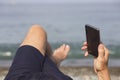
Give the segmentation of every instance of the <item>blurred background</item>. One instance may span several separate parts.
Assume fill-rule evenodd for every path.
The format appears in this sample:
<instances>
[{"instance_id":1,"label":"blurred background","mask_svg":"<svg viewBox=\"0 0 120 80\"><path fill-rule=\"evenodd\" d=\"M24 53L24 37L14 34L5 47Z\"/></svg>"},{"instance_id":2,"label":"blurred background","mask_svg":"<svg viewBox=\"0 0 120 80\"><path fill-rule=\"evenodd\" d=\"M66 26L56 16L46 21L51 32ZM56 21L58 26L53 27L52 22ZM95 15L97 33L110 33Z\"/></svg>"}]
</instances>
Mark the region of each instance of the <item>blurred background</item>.
<instances>
[{"instance_id":1,"label":"blurred background","mask_svg":"<svg viewBox=\"0 0 120 80\"><path fill-rule=\"evenodd\" d=\"M48 36L48 40L51 44L53 49L57 48L58 47L63 43L67 43L71 46L71 50L68 58L75 58L73 59L80 58L84 58L83 52L80 49L82 45L82 41L83 42L86 40L85 35L85 30L84 28L85 24L89 24L94 26L100 29L101 33L101 41L105 44L107 45L110 50L110 57L113 58L119 58L120 56L120 5L120 1L118 0L88 0L39 0L0 0L0 59L5 60L9 60L13 59L13 57L17 48L24 38L29 28L34 24L39 24L43 27L44 27L47 32Z\"/></svg>"},{"instance_id":2,"label":"blurred background","mask_svg":"<svg viewBox=\"0 0 120 80\"><path fill-rule=\"evenodd\" d=\"M113 73L112 78L114 80L120 80L120 64L119 66L120 58L120 0L0 0L0 80L3 80L13 59L14 56L17 49L24 38L26 34L30 27L34 24L38 24L42 26L47 32L48 36L48 40L52 46L53 50L58 47L62 44L65 43L70 45L71 46L71 50L67 59L63 64L63 65L74 66L74 68L68 67L62 70L70 75L75 80L97 80L97 79L96 75L93 75L94 73L93 69L85 68L76 68L75 66L89 66L93 66L93 61L91 60L91 56L87 58L84 58L84 52L82 52L80 48L81 48L83 42L86 41L85 32L85 24L89 24L94 26L100 29L101 39L101 40L107 47L110 51L110 60L109 64L113 67L110 72L112 75ZM7 69L3 68L7 67Z\"/></svg>"}]
</instances>

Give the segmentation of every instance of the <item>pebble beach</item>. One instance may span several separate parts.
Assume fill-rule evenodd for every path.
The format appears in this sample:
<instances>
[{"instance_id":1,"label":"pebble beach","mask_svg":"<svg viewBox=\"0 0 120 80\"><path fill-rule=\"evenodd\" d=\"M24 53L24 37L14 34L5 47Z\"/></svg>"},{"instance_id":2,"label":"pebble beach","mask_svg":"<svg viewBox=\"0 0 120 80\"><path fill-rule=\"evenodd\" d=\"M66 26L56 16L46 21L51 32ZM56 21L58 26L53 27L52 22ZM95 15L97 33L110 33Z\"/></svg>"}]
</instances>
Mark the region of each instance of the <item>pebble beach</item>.
<instances>
[{"instance_id":1,"label":"pebble beach","mask_svg":"<svg viewBox=\"0 0 120 80\"><path fill-rule=\"evenodd\" d=\"M97 76L94 71L92 65L90 65L92 61L93 60L68 60L64 61L61 65L60 69L64 74L68 75L72 78L74 79L72 80L98 80L97 77ZM118 60L111 60L113 61L110 60L109 70L110 72L111 80L120 80L120 66L119 65L115 66L115 62L120 61ZM3 64L0 68L0 80L4 80L5 77L8 71L9 67L7 66L10 64L4 65L8 62L6 60L5 64ZM79 64L74 63L72 66L72 64L70 65L71 62L78 62L79 61L80 63L80 61L84 63L84 64L81 63L81 65ZM110 62L114 62L114 65L110 65L113 64ZM0 60L0 64L1 66L1 62ZM66 64L67 63L69 64Z\"/></svg>"},{"instance_id":2,"label":"pebble beach","mask_svg":"<svg viewBox=\"0 0 120 80\"><path fill-rule=\"evenodd\" d=\"M98 80L97 77L97 75L96 75L91 67L62 67L60 68L62 72L63 72L67 75L68 75L72 78L74 79L72 80ZM115 68L112 67L108 69L110 69L111 80L120 80L120 68L113 67ZM8 68L0 68L0 80L4 80L4 78L6 75L8 71Z\"/></svg>"}]
</instances>

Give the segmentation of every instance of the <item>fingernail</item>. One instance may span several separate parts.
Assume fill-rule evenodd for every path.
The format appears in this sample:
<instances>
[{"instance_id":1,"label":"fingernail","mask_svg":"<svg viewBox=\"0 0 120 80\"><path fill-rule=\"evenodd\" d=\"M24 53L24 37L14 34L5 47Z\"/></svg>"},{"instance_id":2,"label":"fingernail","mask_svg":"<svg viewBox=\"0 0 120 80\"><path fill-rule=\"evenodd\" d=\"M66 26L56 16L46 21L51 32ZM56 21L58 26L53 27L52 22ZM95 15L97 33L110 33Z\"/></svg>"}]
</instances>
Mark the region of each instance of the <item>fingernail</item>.
<instances>
[{"instance_id":1,"label":"fingernail","mask_svg":"<svg viewBox=\"0 0 120 80\"><path fill-rule=\"evenodd\" d=\"M104 47L102 43L101 45L100 43L99 48L103 48Z\"/></svg>"}]
</instances>

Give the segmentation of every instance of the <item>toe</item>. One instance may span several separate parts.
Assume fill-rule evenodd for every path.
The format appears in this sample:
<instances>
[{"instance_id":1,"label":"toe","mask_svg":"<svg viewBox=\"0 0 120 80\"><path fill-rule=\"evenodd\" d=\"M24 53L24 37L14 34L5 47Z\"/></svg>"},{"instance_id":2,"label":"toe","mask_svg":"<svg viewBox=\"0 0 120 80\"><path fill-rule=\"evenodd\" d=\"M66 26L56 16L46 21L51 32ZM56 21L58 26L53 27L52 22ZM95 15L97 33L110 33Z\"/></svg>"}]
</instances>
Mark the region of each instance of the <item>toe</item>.
<instances>
[{"instance_id":1,"label":"toe","mask_svg":"<svg viewBox=\"0 0 120 80\"><path fill-rule=\"evenodd\" d=\"M68 45L66 45L64 49L66 54L67 53L70 51L70 46Z\"/></svg>"},{"instance_id":2,"label":"toe","mask_svg":"<svg viewBox=\"0 0 120 80\"><path fill-rule=\"evenodd\" d=\"M63 51L64 50L66 45L64 44L62 45L61 45L59 49Z\"/></svg>"}]
</instances>

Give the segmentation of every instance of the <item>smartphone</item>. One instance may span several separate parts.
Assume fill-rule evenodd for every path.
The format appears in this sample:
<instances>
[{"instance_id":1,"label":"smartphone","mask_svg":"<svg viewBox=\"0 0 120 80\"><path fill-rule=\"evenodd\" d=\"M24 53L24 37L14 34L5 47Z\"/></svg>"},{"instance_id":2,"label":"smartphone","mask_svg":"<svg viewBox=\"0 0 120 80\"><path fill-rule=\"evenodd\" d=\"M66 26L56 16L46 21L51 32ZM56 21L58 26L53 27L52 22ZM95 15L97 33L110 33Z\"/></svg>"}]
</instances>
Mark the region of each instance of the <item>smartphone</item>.
<instances>
[{"instance_id":1,"label":"smartphone","mask_svg":"<svg viewBox=\"0 0 120 80\"><path fill-rule=\"evenodd\" d=\"M87 48L88 53L96 57L98 57L98 47L100 43L100 30L93 26L87 24L86 26L85 24L86 38L88 46L87 44L88 47Z\"/></svg>"}]
</instances>

